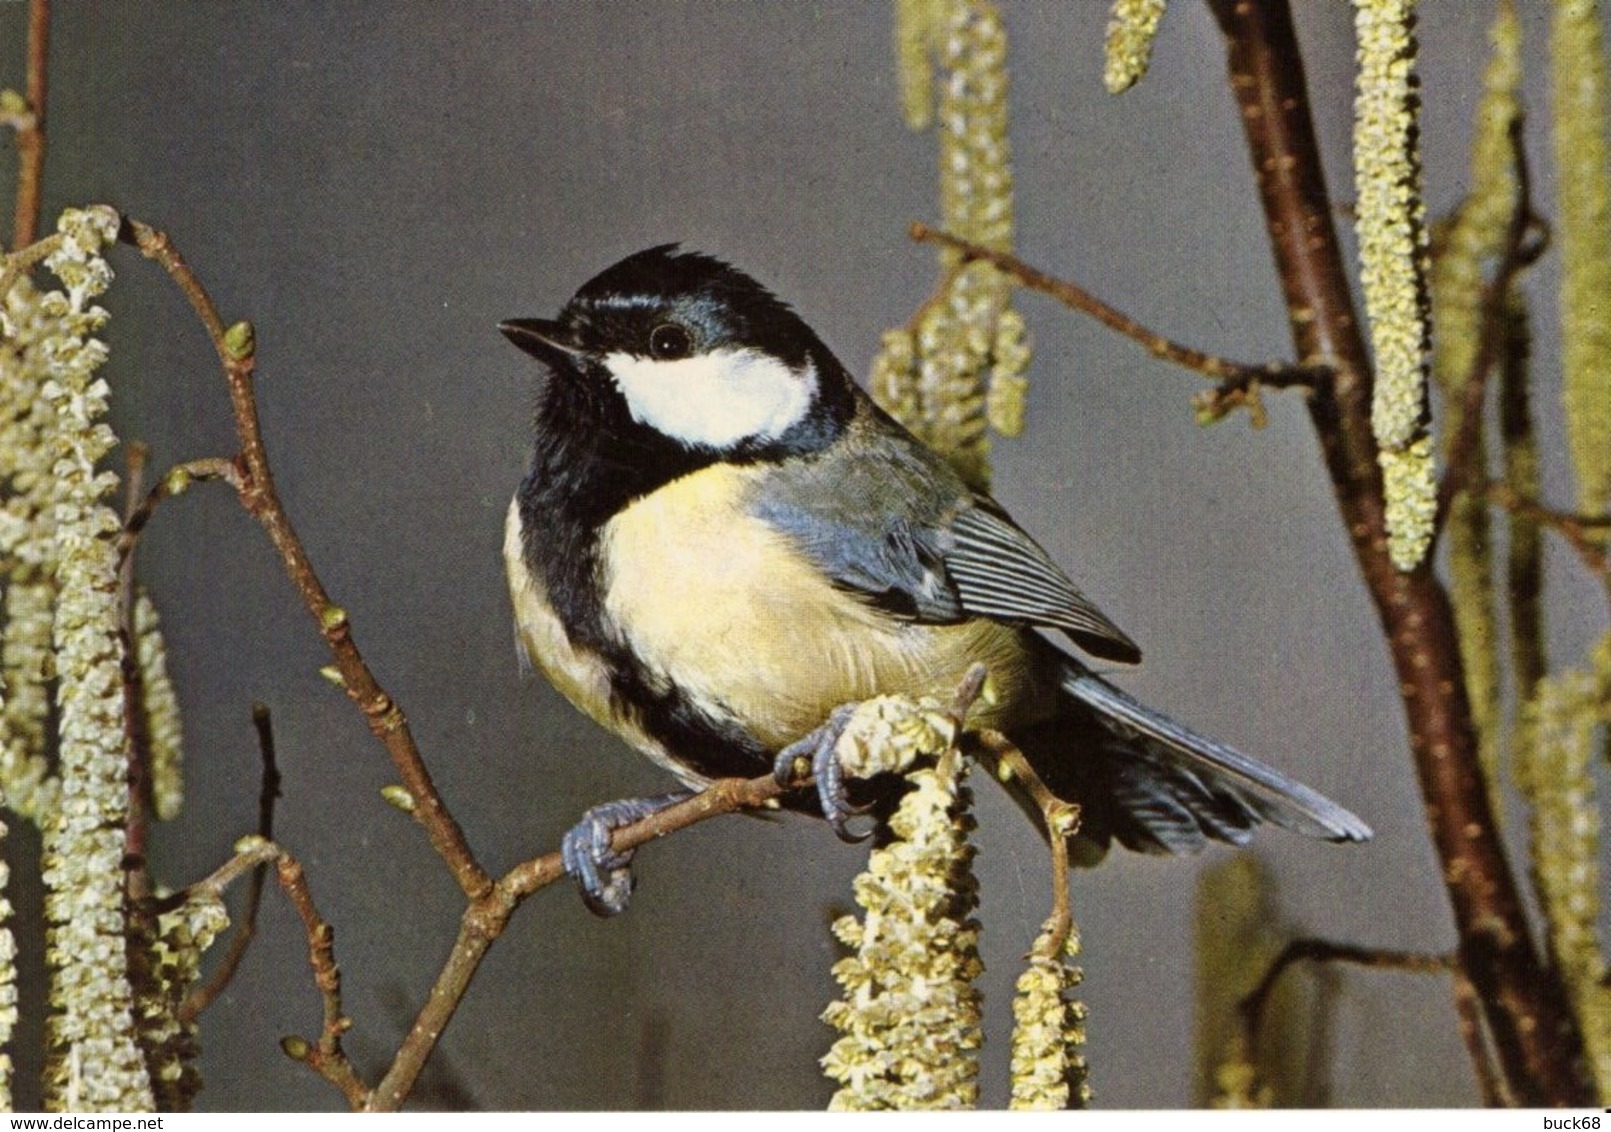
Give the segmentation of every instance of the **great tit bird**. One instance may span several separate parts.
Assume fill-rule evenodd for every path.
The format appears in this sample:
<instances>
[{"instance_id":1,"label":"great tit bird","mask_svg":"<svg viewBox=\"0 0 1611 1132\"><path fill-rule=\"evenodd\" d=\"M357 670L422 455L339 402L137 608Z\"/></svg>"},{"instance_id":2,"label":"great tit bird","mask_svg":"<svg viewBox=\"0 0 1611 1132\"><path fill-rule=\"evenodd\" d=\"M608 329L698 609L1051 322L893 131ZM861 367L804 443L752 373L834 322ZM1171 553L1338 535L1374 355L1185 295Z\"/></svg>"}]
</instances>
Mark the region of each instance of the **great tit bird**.
<instances>
[{"instance_id":1,"label":"great tit bird","mask_svg":"<svg viewBox=\"0 0 1611 1132\"><path fill-rule=\"evenodd\" d=\"M1015 737L1050 787L1082 807L1082 838L1157 853L1197 851L1211 838L1241 845L1264 820L1315 838L1362 842L1372 833L1356 815L1275 770L1144 707L1040 632L1054 629L1095 659L1135 663L1141 652L992 498L968 489L947 463L874 404L801 317L748 275L714 258L666 244L631 255L585 283L554 320L511 319L499 329L549 371L536 412L535 456L508 512L504 553L519 636L532 661L572 703L695 790L718 777L756 775L814 750L819 791L791 793L784 804L824 813L843 836L850 807L827 768L839 708L880 694L949 695L975 663L987 666L996 694L972 718ZM564 839L564 859L592 910L609 915L623 908L632 885L627 858L610 851L611 830L687 796L684 792L596 807Z\"/></svg>"}]
</instances>

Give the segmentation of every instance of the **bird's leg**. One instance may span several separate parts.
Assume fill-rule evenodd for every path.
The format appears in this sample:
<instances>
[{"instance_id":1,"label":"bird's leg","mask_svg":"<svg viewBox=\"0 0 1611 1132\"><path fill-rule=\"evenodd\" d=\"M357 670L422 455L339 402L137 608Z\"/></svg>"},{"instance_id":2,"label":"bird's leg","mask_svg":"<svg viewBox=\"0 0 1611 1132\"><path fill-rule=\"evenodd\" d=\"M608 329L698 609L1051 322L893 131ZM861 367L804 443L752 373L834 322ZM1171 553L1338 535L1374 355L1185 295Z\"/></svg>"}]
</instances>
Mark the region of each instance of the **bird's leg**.
<instances>
[{"instance_id":1,"label":"bird's leg","mask_svg":"<svg viewBox=\"0 0 1611 1132\"><path fill-rule=\"evenodd\" d=\"M796 781L799 760L808 760L824 816L837 836L848 843L862 842L871 834L851 832L847 819L865 811L849 803L843 770L835 749L854 715L857 705L847 704L834 709L824 724L787 747L778 755L774 763L773 774L779 785L786 786Z\"/></svg>"},{"instance_id":2,"label":"bird's leg","mask_svg":"<svg viewBox=\"0 0 1611 1132\"><path fill-rule=\"evenodd\" d=\"M693 796L693 790L683 790L659 796L616 800L592 808L563 836L561 850L564 869L576 882L584 903L594 914L606 917L618 914L626 908L634 883L630 867L633 851L618 853L610 845L615 830L650 816Z\"/></svg>"}]
</instances>

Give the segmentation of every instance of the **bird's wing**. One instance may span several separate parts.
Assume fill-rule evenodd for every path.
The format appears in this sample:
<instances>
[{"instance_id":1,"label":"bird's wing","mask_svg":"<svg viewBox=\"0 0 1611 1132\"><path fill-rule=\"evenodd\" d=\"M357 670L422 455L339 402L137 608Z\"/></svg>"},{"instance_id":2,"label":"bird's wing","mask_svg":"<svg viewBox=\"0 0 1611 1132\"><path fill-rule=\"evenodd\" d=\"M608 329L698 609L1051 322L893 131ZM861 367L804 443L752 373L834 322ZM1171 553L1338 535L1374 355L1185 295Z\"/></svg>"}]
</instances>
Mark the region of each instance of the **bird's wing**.
<instances>
[{"instance_id":1,"label":"bird's wing","mask_svg":"<svg viewBox=\"0 0 1611 1132\"><path fill-rule=\"evenodd\" d=\"M1063 630L1087 652L1104 659L1132 663L1140 659L1140 649L1085 596L1047 554L992 501L967 491L938 457L913 441L849 447L825 459L779 466L749 504L756 515L785 535L838 585L899 616L926 623L953 623L972 617Z\"/></svg>"},{"instance_id":2,"label":"bird's wing","mask_svg":"<svg viewBox=\"0 0 1611 1132\"><path fill-rule=\"evenodd\" d=\"M976 615L1061 629L1086 651L1104 659L1133 663L1140 659L1140 648L1086 597L1039 545L994 504L981 500L957 513L945 529L943 565L965 609Z\"/></svg>"}]
</instances>

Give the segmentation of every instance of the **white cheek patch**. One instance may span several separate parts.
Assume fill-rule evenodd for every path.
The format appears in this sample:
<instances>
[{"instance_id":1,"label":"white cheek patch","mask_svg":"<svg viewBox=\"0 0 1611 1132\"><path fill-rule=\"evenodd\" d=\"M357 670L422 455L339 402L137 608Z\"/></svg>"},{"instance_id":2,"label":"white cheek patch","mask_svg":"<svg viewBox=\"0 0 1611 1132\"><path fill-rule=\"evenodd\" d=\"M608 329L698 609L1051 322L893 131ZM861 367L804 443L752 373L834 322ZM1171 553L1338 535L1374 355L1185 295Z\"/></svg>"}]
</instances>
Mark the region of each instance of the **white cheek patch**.
<instances>
[{"instance_id":1,"label":"white cheek patch","mask_svg":"<svg viewBox=\"0 0 1611 1132\"><path fill-rule=\"evenodd\" d=\"M635 420L687 445L726 448L748 439L771 440L781 436L806 415L817 393L818 376L809 361L803 369L792 369L775 358L755 350L719 349L699 356L675 360L655 360L621 352L608 353L603 360L622 393Z\"/></svg>"}]
</instances>

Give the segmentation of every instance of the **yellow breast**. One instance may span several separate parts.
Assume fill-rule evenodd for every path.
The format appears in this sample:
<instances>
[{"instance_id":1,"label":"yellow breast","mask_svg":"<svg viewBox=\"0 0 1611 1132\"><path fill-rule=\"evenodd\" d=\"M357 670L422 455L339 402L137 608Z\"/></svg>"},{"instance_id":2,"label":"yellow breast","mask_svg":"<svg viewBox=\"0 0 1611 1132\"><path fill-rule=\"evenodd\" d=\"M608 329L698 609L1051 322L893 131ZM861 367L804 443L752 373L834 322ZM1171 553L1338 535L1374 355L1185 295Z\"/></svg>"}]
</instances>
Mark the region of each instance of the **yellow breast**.
<instances>
[{"instance_id":1,"label":"yellow breast","mask_svg":"<svg viewBox=\"0 0 1611 1132\"><path fill-rule=\"evenodd\" d=\"M679 687L706 710L737 722L768 747L778 749L821 724L833 707L880 694L948 694L975 661L989 666L1003 706L1021 705L1030 675L1020 632L983 619L952 626L929 626L902 622L837 588L779 533L744 512L741 501L758 469L716 465L680 479L627 507L603 528L600 555L606 615L655 678Z\"/></svg>"}]
</instances>

